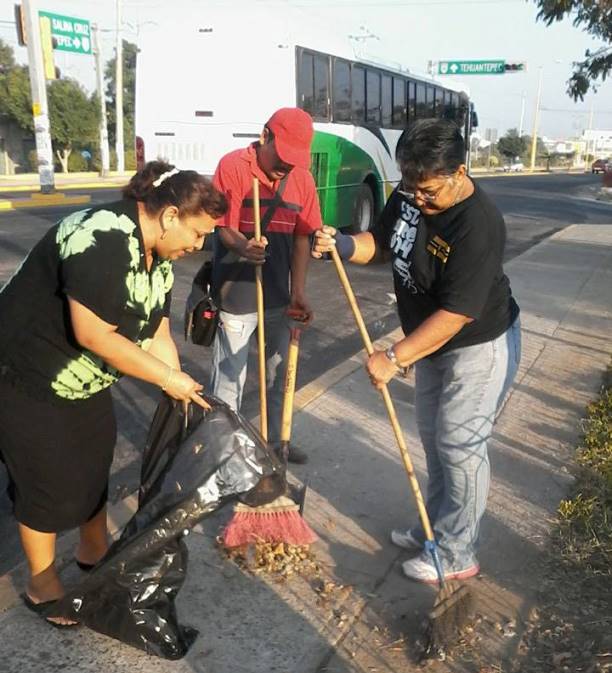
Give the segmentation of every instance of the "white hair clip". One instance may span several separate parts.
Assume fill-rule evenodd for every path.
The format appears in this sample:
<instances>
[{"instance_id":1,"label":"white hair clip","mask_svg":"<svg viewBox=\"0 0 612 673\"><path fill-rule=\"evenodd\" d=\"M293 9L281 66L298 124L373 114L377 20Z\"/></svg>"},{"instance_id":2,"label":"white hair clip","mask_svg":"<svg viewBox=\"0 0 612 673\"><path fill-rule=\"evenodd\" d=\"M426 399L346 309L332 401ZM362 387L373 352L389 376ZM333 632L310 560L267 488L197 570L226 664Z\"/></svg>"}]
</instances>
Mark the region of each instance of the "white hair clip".
<instances>
[{"instance_id":1,"label":"white hair clip","mask_svg":"<svg viewBox=\"0 0 612 673\"><path fill-rule=\"evenodd\" d=\"M152 183L155 188L159 187L164 181L180 172L180 170L176 167L164 173Z\"/></svg>"}]
</instances>

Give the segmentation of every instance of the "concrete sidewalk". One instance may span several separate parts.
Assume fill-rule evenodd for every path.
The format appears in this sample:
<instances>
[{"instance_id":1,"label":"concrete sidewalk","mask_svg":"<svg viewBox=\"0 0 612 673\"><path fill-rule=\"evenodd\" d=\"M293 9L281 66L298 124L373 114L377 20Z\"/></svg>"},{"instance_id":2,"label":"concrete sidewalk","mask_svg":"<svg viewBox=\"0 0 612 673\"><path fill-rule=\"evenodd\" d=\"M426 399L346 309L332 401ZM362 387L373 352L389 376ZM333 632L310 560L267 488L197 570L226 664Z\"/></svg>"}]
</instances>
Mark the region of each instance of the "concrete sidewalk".
<instances>
[{"instance_id":1,"label":"concrete sidewalk","mask_svg":"<svg viewBox=\"0 0 612 673\"><path fill-rule=\"evenodd\" d=\"M23 568L0 579L0 654L3 672L69 673L108 672L297 673L398 673L418 670L413 658L420 620L431 605L434 590L405 581L397 569L403 554L388 542L388 531L416 519L416 513L381 400L361 370L363 358L355 356L300 390L294 428L295 441L310 448L311 463L293 470L296 479L311 479L306 517L322 538L316 547L323 577L336 586L325 601L317 591L318 582L299 578L284 583L246 575L222 558L214 547L214 535L231 512L221 512L188 538L191 554L188 579L178 599L180 620L199 629L201 634L187 657L177 663L156 659L86 629L57 631L30 614L17 600ZM534 603L541 578L538 566L555 509L572 481L568 471L584 406L596 395L612 352L612 224L570 226L512 261L506 268L522 310L523 358L517 382L499 420L491 450L493 481L488 511L483 524L481 558L483 575L471 582L485 620L481 653L472 663L434 663L428 670L458 673L500 663L513 656L520 636L520 621ZM420 478L424 477L424 458L415 429L412 380L392 383L392 392ZM112 511L118 525L128 517L133 498ZM72 563L64 570L67 584L79 577ZM66 536L61 552L67 560L72 553ZM509 625L502 634L495 623Z\"/></svg>"}]
</instances>

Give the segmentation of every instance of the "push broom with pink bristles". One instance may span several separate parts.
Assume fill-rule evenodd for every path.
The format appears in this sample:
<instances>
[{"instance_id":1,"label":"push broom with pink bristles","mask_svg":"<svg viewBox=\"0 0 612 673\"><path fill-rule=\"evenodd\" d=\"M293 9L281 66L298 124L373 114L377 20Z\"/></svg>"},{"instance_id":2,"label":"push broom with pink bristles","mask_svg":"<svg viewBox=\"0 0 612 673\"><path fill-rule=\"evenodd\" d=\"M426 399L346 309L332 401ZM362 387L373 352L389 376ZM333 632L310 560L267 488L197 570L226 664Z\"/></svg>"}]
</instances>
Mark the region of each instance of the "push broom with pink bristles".
<instances>
[{"instance_id":1,"label":"push broom with pink bristles","mask_svg":"<svg viewBox=\"0 0 612 673\"><path fill-rule=\"evenodd\" d=\"M222 535L224 548L228 549L259 543L282 543L304 546L309 545L317 540L317 536L301 515L300 506L284 494L268 505L252 508L239 502L235 507L233 516ZM289 347L285 380L281 427L281 458L287 466L288 449L291 433L293 407L299 350L300 328L292 327ZM255 269L258 323L258 349L260 404L260 430L262 436L267 443L267 415L264 314L262 268L258 265ZM259 192L259 181L254 177L253 184L253 193L255 232L255 240L261 240L261 226Z\"/></svg>"}]
</instances>

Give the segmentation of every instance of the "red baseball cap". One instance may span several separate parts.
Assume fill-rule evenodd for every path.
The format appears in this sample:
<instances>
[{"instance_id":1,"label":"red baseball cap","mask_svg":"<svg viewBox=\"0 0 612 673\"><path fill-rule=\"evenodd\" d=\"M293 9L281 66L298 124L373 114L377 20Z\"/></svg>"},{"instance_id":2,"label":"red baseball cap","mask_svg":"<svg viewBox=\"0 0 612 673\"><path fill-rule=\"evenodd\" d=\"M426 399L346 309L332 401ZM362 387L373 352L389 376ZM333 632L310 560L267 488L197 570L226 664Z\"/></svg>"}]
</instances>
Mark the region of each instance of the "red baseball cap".
<instances>
[{"instance_id":1,"label":"red baseball cap","mask_svg":"<svg viewBox=\"0 0 612 673\"><path fill-rule=\"evenodd\" d=\"M282 161L288 164L309 170L311 163L311 143L314 131L312 118L308 113L298 108L281 108L275 112L265 125L273 132L276 151Z\"/></svg>"}]
</instances>

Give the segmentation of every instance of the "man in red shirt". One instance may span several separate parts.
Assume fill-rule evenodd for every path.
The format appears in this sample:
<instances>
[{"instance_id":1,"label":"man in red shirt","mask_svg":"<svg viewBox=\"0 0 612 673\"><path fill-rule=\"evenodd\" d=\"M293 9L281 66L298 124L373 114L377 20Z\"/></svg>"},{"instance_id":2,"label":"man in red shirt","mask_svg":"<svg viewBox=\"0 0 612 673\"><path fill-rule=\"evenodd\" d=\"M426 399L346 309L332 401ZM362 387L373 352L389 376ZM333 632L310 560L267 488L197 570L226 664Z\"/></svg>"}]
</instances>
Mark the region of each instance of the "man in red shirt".
<instances>
[{"instance_id":1,"label":"man in red shirt","mask_svg":"<svg viewBox=\"0 0 612 673\"><path fill-rule=\"evenodd\" d=\"M279 443L285 363L289 338L287 311L303 316L305 323L312 321L312 311L305 295L305 282L310 252L310 235L323 225L314 181L310 171L310 149L313 133L312 119L305 111L295 108L282 108L274 113L265 125L259 141L244 149L231 152L221 159L213 180L213 185L224 194L230 206L226 214L219 222L215 242L213 273L213 291L220 305L220 322L214 342L211 384L212 393L238 411L241 403L246 374L249 341L257 326L255 279L255 265L263 265L269 432L269 440L272 445ZM253 177L259 179L262 226L262 239L258 242L254 240ZM288 460L298 463L307 462L307 454L291 445Z\"/></svg>"}]
</instances>

